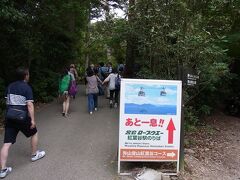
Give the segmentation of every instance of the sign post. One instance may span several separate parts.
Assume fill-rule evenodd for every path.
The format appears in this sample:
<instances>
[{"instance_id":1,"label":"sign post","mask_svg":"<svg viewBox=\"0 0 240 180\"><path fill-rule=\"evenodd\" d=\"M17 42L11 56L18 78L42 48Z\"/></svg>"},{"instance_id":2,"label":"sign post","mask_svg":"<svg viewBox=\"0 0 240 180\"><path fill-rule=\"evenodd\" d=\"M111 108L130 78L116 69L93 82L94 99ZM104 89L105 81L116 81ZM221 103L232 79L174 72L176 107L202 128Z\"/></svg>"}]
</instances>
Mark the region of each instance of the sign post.
<instances>
[{"instance_id":1,"label":"sign post","mask_svg":"<svg viewBox=\"0 0 240 180\"><path fill-rule=\"evenodd\" d=\"M196 67L188 68L190 67L183 68L182 61L180 62L182 63L178 63L178 79L181 80L182 80L182 93L186 87L194 87L198 84L199 76L196 70ZM182 112L181 123L180 146L180 161L179 159L180 169L183 170L184 168L184 114L185 100L182 94Z\"/></svg>"},{"instance_id":2,"label":"sign post","mask_svg":"<svg viewBox=\"0 0 240 180\"><path fill-rule=\"evenodd\" d=\"M121 174L121 162L177 162L177 172L171 174L177 174L179 171L180 143L181 123L182 81L145 80L133 79L122 79L121 84L121 93L119 125L119 140L118 163L118 173Z\"/></svg>"}]
</instances>

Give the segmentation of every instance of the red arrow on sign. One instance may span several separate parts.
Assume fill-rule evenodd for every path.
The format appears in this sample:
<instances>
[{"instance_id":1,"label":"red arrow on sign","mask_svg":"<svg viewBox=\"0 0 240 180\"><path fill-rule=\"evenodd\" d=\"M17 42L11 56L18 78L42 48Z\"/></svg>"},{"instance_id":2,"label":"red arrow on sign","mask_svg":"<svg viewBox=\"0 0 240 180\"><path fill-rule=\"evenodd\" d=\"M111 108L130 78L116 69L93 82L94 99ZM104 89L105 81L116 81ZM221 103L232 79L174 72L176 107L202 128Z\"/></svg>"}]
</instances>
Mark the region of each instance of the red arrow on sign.
<instances>
[{"instance_id":1,"label":"red arrow on sign","mask_svg":"<svg viewBox=\"0 0 240 180\"><path fill-rule=\"evenodd\" d=\"M168 144L173 144L173 131L176 130L173 122L172 117L169 123L167 128L168 132Z\"/></svg>"}]
</instances>

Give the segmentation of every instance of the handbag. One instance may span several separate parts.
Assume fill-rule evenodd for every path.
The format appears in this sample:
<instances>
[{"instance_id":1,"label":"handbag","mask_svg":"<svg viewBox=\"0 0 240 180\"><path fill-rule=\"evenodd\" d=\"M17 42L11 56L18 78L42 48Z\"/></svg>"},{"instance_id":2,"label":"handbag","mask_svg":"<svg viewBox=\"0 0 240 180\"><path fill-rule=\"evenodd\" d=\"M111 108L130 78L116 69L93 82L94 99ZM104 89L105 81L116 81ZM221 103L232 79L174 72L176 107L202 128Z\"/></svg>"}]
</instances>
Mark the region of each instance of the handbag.
<instances>
[{"instance_id":1,"label":"handbag","mask_svg":"<svg viewBox=\"0 0 240 180\"><path fill-rule=\"evenodd\" d=\"M99 90L97 86L93 89L91 89L92 93L94 94L98 94L99 92Z\"/></svg>"},{"instance_id":2,"label":"handbag","mask_svg":"<svg viewBox=\"0 0 240 180\"><path fill-rule=\"evenodd\" d=\"M6 113L5 115L6 119L17 122L22 123L26 123L28 118L28 111L20 109L17 106L9 105L8 104ZM10 86L8 89L8 102L10 102Z\"/></svg>"},{"instance_id":3,"label":"handbag","mask_svg":"<svg viewBox=\"0 0 240 180\"><path fill-rule=\"evenodd\" d=\"M99 92L100 93L97 95L102 96L104 95L104 91L102 85L99 84L98 86Z\"/></svg>"},{"instance_id":4,"label":"handbag","mask_svg":"<svg viewBox=\"0 0 240 180\"><path fill-rule=\"evenodd\" d=\"M9 106L6 113L6 119L13 120L17 122L25 123L27 121L27 117L28 115L27 111L22 110L15 107Z\"/></svg>"},{"instance_id":5,"label":"handbag","mask_svg":"<svg viewBox=\"0 0 240 180\"><path fill-rule=\"evenodd\" d=\"M76 81L71 81L71 85L69 90L69 94L72 96L75 96L77 92L77 88Z\"/></svg>"}]
</instances>

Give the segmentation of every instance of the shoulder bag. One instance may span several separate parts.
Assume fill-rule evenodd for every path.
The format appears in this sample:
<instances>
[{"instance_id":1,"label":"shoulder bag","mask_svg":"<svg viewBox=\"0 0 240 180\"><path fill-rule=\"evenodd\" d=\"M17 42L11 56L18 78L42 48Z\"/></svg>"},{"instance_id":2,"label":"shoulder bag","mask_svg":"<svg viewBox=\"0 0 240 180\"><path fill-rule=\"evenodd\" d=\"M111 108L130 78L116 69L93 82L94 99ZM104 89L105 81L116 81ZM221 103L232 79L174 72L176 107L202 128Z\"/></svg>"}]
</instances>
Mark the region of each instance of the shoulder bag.
<instances>
[{"instance_id":1,"label":"shoulder bag","mask_svg":"<svg viewBox=\"0 0 240 180\"><path fill-rule=\"evenodd\" d=\"M6 119L7 119L17 122L22 123L26 123L28 116L28 112L25 110L19 109L17 106L9 105L7 107L6 116L5 114ZM8 93L8 101L10 104L10 88L9 86Z\"/></svg>"}]
</instances>

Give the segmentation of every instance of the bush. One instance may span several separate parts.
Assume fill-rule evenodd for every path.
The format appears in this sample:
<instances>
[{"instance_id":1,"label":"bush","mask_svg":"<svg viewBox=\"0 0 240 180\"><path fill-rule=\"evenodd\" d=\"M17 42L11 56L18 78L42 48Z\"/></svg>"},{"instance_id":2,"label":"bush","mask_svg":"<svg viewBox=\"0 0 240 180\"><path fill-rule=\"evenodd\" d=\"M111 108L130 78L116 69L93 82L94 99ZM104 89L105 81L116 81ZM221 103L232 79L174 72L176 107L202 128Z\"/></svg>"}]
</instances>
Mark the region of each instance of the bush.
<instances>
[{"instance_id":1,"label":"bush","mask_svg":"<svg viewBox=\"0 0 240 180\"><path fill-rule=\"evenodd\" d=\"M4 99L5 89L4 81L1 77L0 80L0 96L1 94L0 103L0 119L4 111L5 107L5 97Z\"/></svg>"},{"instance_id":2,"label":"bush","mask_svg":"<svg viewBox=\"0 0 240 180\"><path fill-rule=\"evenodd\" d=\"M35 101L44 102L49 102L53 100L58 94L58 86L59 74L52 71L46 69L39 72L35 72L37 73L33 74L33 78L32 85L34 97L37 100ZM42 78L43 77L45 78Z\"/></svg>"},{"instance_id":3,"label":"bush","mask_svg":"<svg viewBox=\"0 0 240 180\"><path fill-rule=\"evenodd\" d=\"M195 115L197 114L195 109L191 106L187 106L189 107L185 107L184 110L184 126L186 131L191 131L196 130L196 126L199 121L199 118Z\"/></svg>"}]
</instances>

